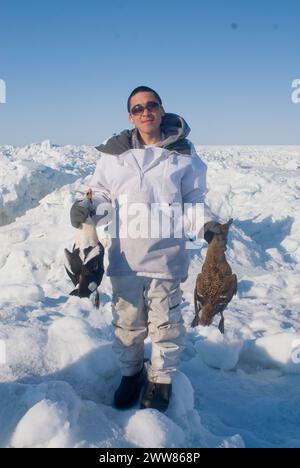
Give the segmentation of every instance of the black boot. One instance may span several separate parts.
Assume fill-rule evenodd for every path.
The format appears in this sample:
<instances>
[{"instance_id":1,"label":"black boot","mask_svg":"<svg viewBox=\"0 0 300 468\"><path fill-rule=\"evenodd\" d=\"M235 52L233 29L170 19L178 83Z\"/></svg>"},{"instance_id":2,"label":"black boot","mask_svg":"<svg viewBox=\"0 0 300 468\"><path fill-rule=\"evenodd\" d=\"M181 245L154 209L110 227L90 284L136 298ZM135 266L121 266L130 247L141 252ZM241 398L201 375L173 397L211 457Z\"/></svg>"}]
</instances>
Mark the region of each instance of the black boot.
<instances>
[{"instance_id":1,"label":"black boot","mask_svg":"<svg viewBox=\"0 0 300 468\"><path fill-rule=\"evenodd\" d=\"M132 376L123 376L120 384L114 395L114 405L119 409L126 409L131 407L135 405L139 398L142 387L144 385L146 378L146 370L144 365L142 370L136 374Z\"/></svg>"},{"instance_id":2,"label":"black boot","mask_svg":"<svg viewBox=\"0 0 300 468\"><path fill-rule=\"evenodd\" d=\"M156 409L161 412L165 412L167 410L172 391L172 384L154 383L148 381L142 398L141 404L141 408L151 408Z\"/></svg>"}]
</instances>

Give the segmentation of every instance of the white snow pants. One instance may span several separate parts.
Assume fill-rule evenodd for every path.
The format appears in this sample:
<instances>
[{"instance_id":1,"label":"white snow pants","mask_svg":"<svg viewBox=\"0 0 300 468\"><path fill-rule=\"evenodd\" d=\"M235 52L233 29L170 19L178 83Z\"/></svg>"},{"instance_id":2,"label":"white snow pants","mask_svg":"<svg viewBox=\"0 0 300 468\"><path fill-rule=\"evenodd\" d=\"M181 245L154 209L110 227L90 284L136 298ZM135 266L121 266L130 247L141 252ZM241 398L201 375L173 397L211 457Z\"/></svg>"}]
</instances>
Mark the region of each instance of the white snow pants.
<instances>
[{"instance_id":1,"label":"white snow pants","mask_svg":"<svg viewBox=\"0 0 300 468\"><path fill-rule=\"evenodd\" d=\"M144 340L149 335L152 342L151 362L148 371L148 378L150 382L165 383L171 383L171 374L176 371L179 364L179 357L182 349L185 332L180 307L182 296L180 281L155 279L143 277L125 276L113 276L111 279L113 291L113 324L115 328L115 337L113 348L118 357L121 370L123 376L131 376L140 371L143 366L144 358Z\"/></svg>"}]
</instances>

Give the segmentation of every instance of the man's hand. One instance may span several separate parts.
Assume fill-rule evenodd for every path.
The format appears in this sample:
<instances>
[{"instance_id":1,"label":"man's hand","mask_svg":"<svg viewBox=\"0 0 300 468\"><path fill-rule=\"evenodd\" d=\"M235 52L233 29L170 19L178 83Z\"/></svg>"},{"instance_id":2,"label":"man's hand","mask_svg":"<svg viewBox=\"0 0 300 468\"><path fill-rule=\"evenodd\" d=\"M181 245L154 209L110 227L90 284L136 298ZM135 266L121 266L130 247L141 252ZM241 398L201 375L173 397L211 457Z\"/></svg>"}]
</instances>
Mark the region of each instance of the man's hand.
<instances>
[{"instance_id":1,"label":"man's hand","mask_svg":"<svg viewBox=\"0 0 300 468\"><path fill-rule=\"evenodd\" d=\"M227 237L227 233L224 232L221 228L221 224L217 222L213 221L211 221L204 224L204 239L210 244L215 234L220 235L221 237L222 246L226 251Z\"/></svg>"}]
</instances>

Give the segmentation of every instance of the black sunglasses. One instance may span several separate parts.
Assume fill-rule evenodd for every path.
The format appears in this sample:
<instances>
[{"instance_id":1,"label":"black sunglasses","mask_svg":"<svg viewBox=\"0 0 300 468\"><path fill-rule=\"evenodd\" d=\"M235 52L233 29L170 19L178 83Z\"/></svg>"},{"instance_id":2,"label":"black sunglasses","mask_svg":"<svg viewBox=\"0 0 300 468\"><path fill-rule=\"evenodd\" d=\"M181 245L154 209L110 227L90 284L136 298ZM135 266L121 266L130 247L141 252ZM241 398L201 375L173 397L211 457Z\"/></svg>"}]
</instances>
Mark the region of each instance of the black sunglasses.
<instances>
[{"instance_id":1,"label":"black sunglasses","mask_svg":"<svg viewBox=\"0 0 300 468\"><path fill-rule=\"evenodd\" d=\"M144 106L140 104L135 105L130 111L131 114L134 115L138 115L143 113L146 108L149 112L158 110L161 106L158 102L150 101L148 102L147 102L145 106Z\"/></svg>"}]
</instances>

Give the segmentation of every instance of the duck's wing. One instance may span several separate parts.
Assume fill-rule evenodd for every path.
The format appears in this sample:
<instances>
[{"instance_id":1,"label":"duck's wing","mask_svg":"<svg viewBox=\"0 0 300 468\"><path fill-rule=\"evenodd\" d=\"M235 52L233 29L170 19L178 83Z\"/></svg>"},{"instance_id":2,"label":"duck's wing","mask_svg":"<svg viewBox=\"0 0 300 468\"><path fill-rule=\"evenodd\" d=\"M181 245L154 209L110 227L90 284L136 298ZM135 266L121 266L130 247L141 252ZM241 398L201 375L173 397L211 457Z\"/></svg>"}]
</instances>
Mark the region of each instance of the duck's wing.
<instances>
[{"instance_id":1,"label":"duck's wing","mask_svg":"<svg viewBox=\"0 0 300 468\"><path fill-rule=\"evenodd\" d=\"M199 315L201 310L203 306L203 297L201 289L202 279L202 274L198 274L194 291L194 304L195 316L191 325L193 328L199 325Z\"/></svg>"},{"instance_id":2,"label":"duck's wing","mask_svg":"<svg viewBox=\"0 0 300 468\"><path fill-rule=\"evenodd\" d=\"M228 298L228 300L229 302L232 298L237 292L237 277L234 273L234 275L232 275L227 278L226 279L226 288L227 292L226 294Z\"/></svg>"},{"instance_id":3,"label":"duck's wing","mask_svg":"<svg viewBox=\"0 0 300 468\"><path fill-rule=\"evenodd\" d=\"M70 278L75 286L79 283L79 278L81 270L82 265L82 261L79 254L79 249L76 249L71 252L67 249L64 249L65 256L65 260L64 265L67 273Z\"/></svg>"}]
</instances>

